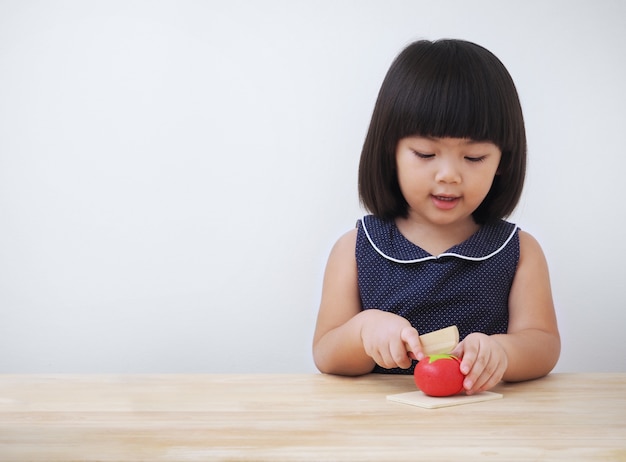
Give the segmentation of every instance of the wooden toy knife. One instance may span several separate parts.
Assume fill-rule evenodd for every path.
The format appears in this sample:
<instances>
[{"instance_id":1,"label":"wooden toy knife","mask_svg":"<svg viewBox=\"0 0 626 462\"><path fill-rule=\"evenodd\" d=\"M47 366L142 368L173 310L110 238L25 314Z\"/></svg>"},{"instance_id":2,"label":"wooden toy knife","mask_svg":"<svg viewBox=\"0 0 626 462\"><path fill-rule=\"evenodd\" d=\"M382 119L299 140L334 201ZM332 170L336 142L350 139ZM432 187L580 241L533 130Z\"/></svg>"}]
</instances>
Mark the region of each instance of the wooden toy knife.
<instances>
[{"instance_id":1,"label":"wooden toy knife","mask_svg":"<svg viewBox=\"0 0 626 462\"><path fill-rule=\"evenodd\" d=\"M457 326L453 325L442 329L425 334L419 336L423 353L427 356L439 354L446 354L451 352L456 347L459 342L459 332Z\"/></svg>"}]
</instances>

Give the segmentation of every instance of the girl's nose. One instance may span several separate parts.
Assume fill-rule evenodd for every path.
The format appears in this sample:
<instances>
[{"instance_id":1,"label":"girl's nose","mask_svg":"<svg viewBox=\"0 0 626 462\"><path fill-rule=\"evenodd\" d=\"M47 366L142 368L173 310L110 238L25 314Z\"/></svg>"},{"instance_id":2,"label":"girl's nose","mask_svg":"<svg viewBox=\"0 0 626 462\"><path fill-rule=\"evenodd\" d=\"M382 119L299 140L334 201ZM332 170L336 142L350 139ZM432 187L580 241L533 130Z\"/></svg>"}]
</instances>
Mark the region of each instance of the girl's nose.
<instances>
[{"instance_id":1,"label":"girl's nose","mask_svg":"<svg viewBox=\"0 0 626 462\"><path fill-rule=\"evenodd\" d=\"M451 161L443 161L438 165L438 169L436 173L436 181L440 183L457 184L461 182L461 178L460 171L455 163Z\"/></svg>"}]
</instances>

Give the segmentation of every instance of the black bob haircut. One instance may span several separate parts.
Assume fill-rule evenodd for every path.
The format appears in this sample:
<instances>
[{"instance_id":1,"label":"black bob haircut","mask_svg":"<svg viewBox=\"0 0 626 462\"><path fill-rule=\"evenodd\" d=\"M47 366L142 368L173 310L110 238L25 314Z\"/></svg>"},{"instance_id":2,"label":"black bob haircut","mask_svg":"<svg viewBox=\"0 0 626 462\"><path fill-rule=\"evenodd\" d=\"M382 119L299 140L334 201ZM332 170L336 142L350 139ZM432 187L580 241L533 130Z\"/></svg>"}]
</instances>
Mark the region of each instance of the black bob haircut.
<instances>
[{"instance_id":1,"label":"black bob haircut","mask_svg":"<svg viewBox=\"0 0 626 462\"><path fill-rule=\"evenodd\" d=\"M521 104L512 78L500 60L488 50L476 44L462 40L446 39L433 42L424 40L412 43L397 56L387 73L379 92L361 155L358 177L359 196L363 206L376 216L388 220L408 215L408 206L402 195L398 182L396 164L396 146L401 139L410 136L418 136L464 138L495 143L502 152L498 173L486 197L472 215L477 224L482 224L504 218L511 214L519 201L525 177L527 144Z\"/></svg>"}]
</instances>

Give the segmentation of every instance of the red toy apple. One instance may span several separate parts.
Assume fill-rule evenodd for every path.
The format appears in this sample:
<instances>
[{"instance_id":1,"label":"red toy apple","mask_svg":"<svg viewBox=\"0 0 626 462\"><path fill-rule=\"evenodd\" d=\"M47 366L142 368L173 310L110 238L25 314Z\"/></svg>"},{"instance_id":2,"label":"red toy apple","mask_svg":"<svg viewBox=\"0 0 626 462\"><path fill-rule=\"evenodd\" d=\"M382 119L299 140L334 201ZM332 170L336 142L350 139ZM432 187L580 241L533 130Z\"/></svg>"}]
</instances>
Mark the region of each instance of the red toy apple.
<instances>
[{"instance_id":1,"label":"red toy apple","mask_svg":"<svg viewBox=\"0 0 626 462\"><path fill-rule=\"evenodd\" d=\"M460 369L461 362L456 356L446 354L428 356L418 362L414 370L414 378L416 386L426 395L439 397L450 396L460 393L463 389L463 384L464 376Z\"/></svg>"}]
</instances>

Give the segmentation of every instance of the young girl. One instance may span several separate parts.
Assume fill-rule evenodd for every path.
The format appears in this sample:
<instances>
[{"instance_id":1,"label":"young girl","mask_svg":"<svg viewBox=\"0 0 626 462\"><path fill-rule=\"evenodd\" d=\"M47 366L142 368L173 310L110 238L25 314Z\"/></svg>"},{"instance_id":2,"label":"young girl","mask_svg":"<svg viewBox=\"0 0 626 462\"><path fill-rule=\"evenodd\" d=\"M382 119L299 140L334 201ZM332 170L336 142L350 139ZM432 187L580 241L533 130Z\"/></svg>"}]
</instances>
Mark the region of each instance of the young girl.
<instances>
[{"instance_id":1,"label":"young girl","mask_svg":"<svg viewBox=\"0 0 626 462\"><path fill-rule=\"evenodd\" d=\"M541 248L533 237L505 220L519 201L525 175L526 139L521 106L513 81L502 63L489 51L473 43L457 40L419 41L408 46L394 61L382 84L361 155L359 171L359 193L363 205L372 213L358 222L356 228L343 235L334 246L328 260L313 345L314 360L320 372L353 376L373 372L411 374L416 360L423 359L419 335L451 325L458 325L461 341L452 354L460 357L466 393L470 394L490 389L501 381L521 381L546 375L554 368L560 353L560 339L553 305L547 265Z\"/></svg>"}]
</instances>

